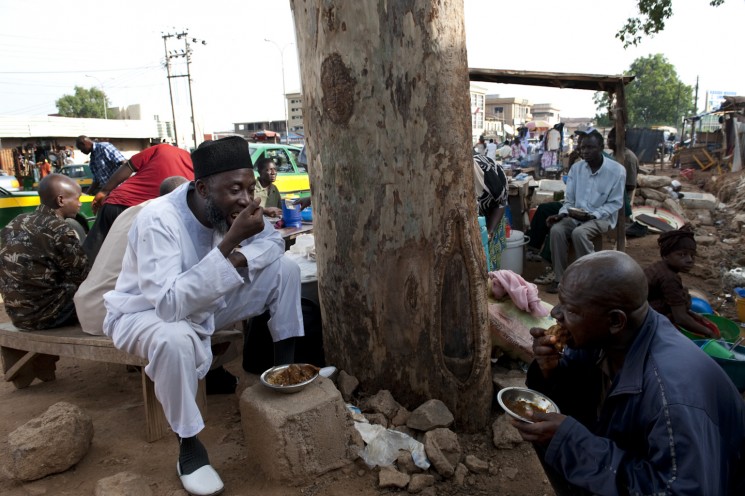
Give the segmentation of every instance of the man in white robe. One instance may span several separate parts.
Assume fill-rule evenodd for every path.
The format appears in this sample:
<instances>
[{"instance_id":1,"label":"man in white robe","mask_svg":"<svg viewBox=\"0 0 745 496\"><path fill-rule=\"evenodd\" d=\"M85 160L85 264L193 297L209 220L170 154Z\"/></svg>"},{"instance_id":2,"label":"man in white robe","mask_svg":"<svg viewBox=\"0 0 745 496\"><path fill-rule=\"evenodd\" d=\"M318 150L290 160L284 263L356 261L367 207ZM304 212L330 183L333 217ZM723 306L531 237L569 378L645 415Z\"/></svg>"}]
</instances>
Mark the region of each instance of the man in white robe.
<instances>
[{"instance_id":1,"label":"man in white robe","mask_svg":"<svg viewBox=\"0 0 745 496\"><path fill-rule=\"evenodd\" d=\"M197 383L209 370L211 360L210 337L217 328L270 310L271 317L268 326L275 342L292 342L294 338L304 335L300 299L300 272L297 265L284 256L284 240L264 218L258 201L253 198L255 180L246 141L238 136L204 143L192 153L196 181L181 186L171 194L154 200L140 211L128 237L128 244L115 290L104 295L107 312L103 331L112 338L117 348L149 359L145 371L154 382L156 396L162 405L168 422L181 441L177 470L186 491L195 495L215 495L223 490L222 480L210 464L206 450L196 437L205 425L196 403Z\"/></svg>"}]
</instances>

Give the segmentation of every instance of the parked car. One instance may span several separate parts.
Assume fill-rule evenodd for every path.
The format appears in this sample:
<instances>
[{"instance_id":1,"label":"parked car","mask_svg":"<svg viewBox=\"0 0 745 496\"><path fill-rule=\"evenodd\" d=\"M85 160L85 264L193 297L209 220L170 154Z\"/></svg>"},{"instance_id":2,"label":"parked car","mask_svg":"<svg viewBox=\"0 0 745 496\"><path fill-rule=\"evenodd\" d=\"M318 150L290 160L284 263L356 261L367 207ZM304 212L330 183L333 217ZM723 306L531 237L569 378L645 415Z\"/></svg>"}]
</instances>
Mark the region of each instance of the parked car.
<instances>
[{"instance_id":1,"label":"parked car","mask_svg":"<svg viewBox=\"0 0 745 496\"><path fill-rule=\"evenodd\" d=\"M253 164L261 158L266 157L273 159L276 164L277 170L277 179L275 184L282 196L289 194L295 194L302 197L310 195L310 188L307 170L299 162L298 157L303 147L296 146L266 143L249 143L249 150Z\"/></svg>"},{"instance_id":2,"label":"parked car","mask_svg":"<svg viewBox=\"0 0 745 496\"><path fill-rule=\"evenodd\" d=\"M34 211L40 203L38 192L34 191L9 191L4 188L0 187L0 228L5 227L13 218L22 213L28 213ZM87 195L82 195L81 200L82 206L76 218L68 220L81 238L87 233L95 218L91 208L91 203L94 197Z\"/></svg>"},{"instance_id":3,"label":"parked car","mask_svg":"<svg viewBox=\"0 0 745 496\"><path fill-rule=\"evenodd\" d=\"M61 168L60 173L65 175L73 179L83 188L85 188L91 185L93 181L93 175L88 164L73 164L64 166Z\"/></svg>"},{"instance_id":4,"label":"parked car","mask_svg":"<svg viewBox=\"0 0 745 496\"><path fill-rule=\"evenodd\" d=\"M0 187L6 190L11 192L20 191L20 184L17 178L13 175L9 175L6 173L0 173Z\"/></svg>"}]
</instances>

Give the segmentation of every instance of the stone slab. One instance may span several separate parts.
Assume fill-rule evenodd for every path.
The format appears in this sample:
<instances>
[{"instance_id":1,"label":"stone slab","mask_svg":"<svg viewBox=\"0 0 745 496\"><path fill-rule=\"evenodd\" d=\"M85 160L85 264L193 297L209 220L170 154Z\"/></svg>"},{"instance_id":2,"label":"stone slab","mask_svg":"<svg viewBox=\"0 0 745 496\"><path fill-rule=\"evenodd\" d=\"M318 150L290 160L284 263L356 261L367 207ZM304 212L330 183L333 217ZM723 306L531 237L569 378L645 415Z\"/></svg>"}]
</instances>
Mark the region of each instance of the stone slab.
<instances>
[{"instance_id":1,"label":"stone slab","mask_svg":"<svg viewBox=\"0 0 745 496\"><path fill-rule=\"evenodd\" d=\"M707 193L684 192L684 196L679 200L681 205L689 209L700 209L715 210L718 204L718 199L713 194Z\"/></svg>"}]
</instances>

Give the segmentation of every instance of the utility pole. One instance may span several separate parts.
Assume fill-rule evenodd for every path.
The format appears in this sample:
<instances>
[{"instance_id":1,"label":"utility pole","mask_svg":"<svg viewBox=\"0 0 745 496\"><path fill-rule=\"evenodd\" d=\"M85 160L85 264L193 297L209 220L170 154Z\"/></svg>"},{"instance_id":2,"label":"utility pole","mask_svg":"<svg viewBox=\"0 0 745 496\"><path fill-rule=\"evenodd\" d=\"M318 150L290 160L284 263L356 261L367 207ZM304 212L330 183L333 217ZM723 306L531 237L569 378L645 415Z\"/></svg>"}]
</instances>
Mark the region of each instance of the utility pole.
<instances>
[{"instance_id":1,"label":"utility pole","mask_svg":"<svg viewBox=\"0 0 745 496\"><path fill-rule=\"evenodd\" d=\"M189 43L188 30L177 33L163 34L166 61L167 75L169 83L169 90L171 101L172 112L174 128L174 134L176 134L176 144L178 147L178 136L176 132L176 123L171 82L171 78L183 77L187 77L191 116L194 149L198 146L192 92L190 68L192 51ZM184 57L186 61L186 74L171 75L170 66L170 59L180 57ZM174 37L178 40L184 38L184 49L180 50L168 50L167 42L168 38ZM191 38L191 43L206 45L206 41Z\"/></svg>"},{"instance_id":2,"label":"utility pole","mask_svg":"<svg viewBox=\"0 0 745 496\"><path fill-rule=\"evenodd\" d=\"M171 78L172 78L170 64L170 58L167 47L167 39L173 35L163 35L165 55L165 61L166 65L170 99L172 114L172 119L173 129L175 140L175 146L178 147L179 146L177 129L176 125L175 110L173 99L173 96Z\"/></svg>"},{"instance_id":3,"label":"utility pole","mask_svg":"<svg viewBox=\"0 0 745 496\"><path fill-rule=\"evenodd\" d=\"M694 101L693 114L694 118L697 114L698 102L699 80L699 76L697 76ZM695 127L696 123L695 119L691 119L691 146L696 145L695 132Z\"/></svg>"},{"instance_id":4,"label":"utility pole","mask_svg":"<svg viewBox=\"0 0 745 496\"><path fill-rule=\"evenodd\" d=\"M286 137L286 144L289 144L289 125L287 99L287 95L285 85L284 60L284 50L289 46L295 44L291 42L282 47L274 41L269 39L265 39L264 41L273 44L280 52L282 75L283 106L285 115Z\"/></svg>"}]
</instances>

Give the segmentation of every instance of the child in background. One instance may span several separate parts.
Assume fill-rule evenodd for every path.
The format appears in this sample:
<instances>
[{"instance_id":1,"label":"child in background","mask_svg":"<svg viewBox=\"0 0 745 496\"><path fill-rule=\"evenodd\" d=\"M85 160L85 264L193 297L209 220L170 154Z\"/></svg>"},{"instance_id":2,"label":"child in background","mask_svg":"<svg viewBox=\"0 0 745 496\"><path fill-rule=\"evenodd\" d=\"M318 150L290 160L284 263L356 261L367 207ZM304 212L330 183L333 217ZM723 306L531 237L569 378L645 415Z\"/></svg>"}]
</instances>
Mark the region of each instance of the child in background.
<instances>
[{"instance_id":1,"label":"child in background","mask_svg":"<svg viewBox=\"0 0 745 496\"><path fill-rule=\"evenodd\" d=\"M653 309L669 318L672 323L690 332L704 336L718 338L719 334L714 324L710 323L690 310L691 304L691 299L687 289L683 285L679 272L688 273L694 266L697 246L689 224L680 229L663 233L658 237L658 243L662 260L656 262L645 269L648 282L648 302Z\"/></svg>"}]
</instances>

